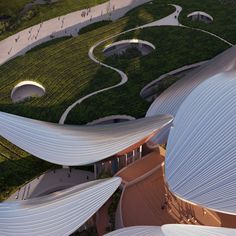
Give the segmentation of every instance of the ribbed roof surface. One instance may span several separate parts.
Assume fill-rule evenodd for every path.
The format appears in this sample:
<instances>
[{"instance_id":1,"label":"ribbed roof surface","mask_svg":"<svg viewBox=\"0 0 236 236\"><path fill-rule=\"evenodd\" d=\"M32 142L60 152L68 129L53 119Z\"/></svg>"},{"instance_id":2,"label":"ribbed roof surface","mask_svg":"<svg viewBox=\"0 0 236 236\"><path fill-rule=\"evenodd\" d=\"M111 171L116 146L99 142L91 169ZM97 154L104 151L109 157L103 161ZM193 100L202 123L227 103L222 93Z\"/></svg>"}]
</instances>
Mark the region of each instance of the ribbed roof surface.
<instances>
[{"instance_id":1,"label":"ribbed roof surface","mask_svg":"<svg viewBox=\"0 0 236 236\"><path fill-rule=\"evenodd\" d=\"M188 97L181 106L176 116L168 139L165 172L167 182L171 191L181 198L186 200L217 211L233 214L236 214L236 116L236 72L229 72L217 75L207 80L197 87Z\"/></svg>"},{"instance_id":2,"label":"ribbed roof surface","mask_svg":"<svg viewBox=\"0 0 236 236\"><path fill-rule=\"evenodd\" d=\"M155 117L147 118L115 124L92 126L85 126L63 125L56 124L34 120L1 112L0 113L0 135L26 151L40 158L53 163L64 165L83 165L93 163L111 156L131 146L148 137L152 134L172 121L172 116L167 115L163 115Z\"/></svg>"},{"instance_id":3,"label":"ribbed roof surface","mask_svg":"<svg viewBox=\"0 0 236 236\"><path fill-rule=\"evenodd\" d=\"M41 197L27 200L0 203L0 234L4 236L56 236L69 235L77 229L91 217L109 198L115 191L121 183L121 179L117 177L113 178L94 181L76 186L56 193Z\"/></svg>"},{"instance_id":4,"label":"ribbed roof surface","mask_svg":"<svg viewBox=\"0 0 236 236\"><path fill-rule=\"evenodd\" d=\"M192 225L174 224L166 224L168 225L158 226L137 226L129 227L117 230L105 235L106 236L235 236L236 234L236 229L219 227L199 226Z\"/></svg>"},{"instance_id":5,"label":"ribbed roof surface","mask_svg":"<svg viewBox=\"0 0 236 236\"><path fill-rule=\"evenodd\" d=\"M117 230L107 234L104 236L164 236L164 234L162 232L161 227L157 226L135 226L131 227L128 227Z\"/></svg>"},{"instance_id":6,"label":"ribbed roof surface","mask_svg":"<svg viewBox=\"0 0 236 236\"><path fill-rule=\"evenodd\" d=\"M151 43L150 42L138 39L128 39L126 40L122 40L112 43L108 45L104 48L103 52L105 52L109 49L113 47L125 44L142 44L148 46L154 50L156 49L155 45L154 45Z\"/></svg>"},{"instance_id":7,"label":"ribbed roof surface","mask_svg":"<svg viewBox=\"0 0 236 236\"><path fill-rule=\"evenodd\" d=\"M204 16L208 18L212 21L213 21L213 17L207 13L205 12L199 11L195 11L187 15L187 17L198 16L199 15Z\"/></svg>"},{"instance_id":8,"label":"ribbed roof surface","mask_svg":"<svg viewBox=\"0 0 236 236\"><path fill-rule=\"evenodd\" d=\"M220 227L199 226L194 225L174 224L168 224L161 226L161 227L163 234L163 236L235 236L236 234L236 229Z\"/></svg>"}]
</instances>

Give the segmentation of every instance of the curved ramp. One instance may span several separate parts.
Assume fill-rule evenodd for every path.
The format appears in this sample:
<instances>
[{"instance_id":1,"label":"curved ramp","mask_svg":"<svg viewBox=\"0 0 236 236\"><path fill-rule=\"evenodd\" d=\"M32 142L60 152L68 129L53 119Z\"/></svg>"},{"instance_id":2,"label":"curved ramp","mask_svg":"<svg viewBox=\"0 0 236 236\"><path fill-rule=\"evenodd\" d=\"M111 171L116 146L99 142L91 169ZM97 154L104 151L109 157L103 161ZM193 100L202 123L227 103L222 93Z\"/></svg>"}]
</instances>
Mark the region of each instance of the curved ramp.
<instances>
[{"instance_id":1,"label":"curved ramp","mask_svg":"<svg viewBox=\"0 0 236 236\"><path fill-rule=\"evenodd\" d=\"M93 163L116 154L143 140L146 141L160 129L172 121L172 116L167 115L163 115L155 117L147 118L108 125L87 126L62 125L34 120L6 113L0 112L0 135L24 150L40 158L50 162L62 165L83 165Z\"/></svg>"},{"instance_id":2,"label":"curved ramp","mask_svg":"<svg viewBox=\"0 0 236 236\"><path fill-rule=\"evenodd\" d=\"M77 229L89 219L109 198L115 191L121 183L121 178L110 178L112 179L99 180L80 185L52 194L46 196L28 200L0 203L0 221L1 235L21 236L32 236L36 235L45 236L62 236L69 235Z\"/></svg>"}]
</instances>

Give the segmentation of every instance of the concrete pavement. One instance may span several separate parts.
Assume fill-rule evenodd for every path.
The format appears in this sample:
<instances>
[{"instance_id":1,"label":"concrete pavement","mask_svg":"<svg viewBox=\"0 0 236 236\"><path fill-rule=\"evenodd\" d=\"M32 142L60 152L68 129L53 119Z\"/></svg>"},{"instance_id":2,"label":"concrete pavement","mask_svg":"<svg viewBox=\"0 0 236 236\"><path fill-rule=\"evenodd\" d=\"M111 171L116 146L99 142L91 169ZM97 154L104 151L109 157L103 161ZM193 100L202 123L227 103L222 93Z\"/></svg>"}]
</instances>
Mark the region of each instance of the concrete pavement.
<instances>
[{"instance_id":1,"label":"concrete pavement","mask_svg":"<svg viewBox=\"0 0 236 236\"><path fill-rule=\"evenodd\" d=\"M88 10L86 9L73 12L63 16L57 17L33 26L33 27L28 28L1 41L0 42L0 65L17 56L23 55L28 51L34 47L48 41L52 40L53 38L57 38L70 35L74 36L78 35L80 29L93 23L98 22L104 20L115 20L121 17L127 13L131 9L150 1L151 0L111 0L103 4L98 5ZM84 11L87 13L83 16Z\"/></svg>"}]
</instances>

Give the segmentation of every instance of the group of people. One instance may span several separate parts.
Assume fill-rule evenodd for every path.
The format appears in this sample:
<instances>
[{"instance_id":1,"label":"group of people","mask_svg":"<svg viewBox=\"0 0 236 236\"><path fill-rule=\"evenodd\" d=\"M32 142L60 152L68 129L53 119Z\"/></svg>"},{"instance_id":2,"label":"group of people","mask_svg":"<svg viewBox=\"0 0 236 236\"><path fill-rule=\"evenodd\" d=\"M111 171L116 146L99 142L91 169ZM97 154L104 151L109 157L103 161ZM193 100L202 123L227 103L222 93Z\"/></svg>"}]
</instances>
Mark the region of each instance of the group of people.
<instances>
[{"instance_id":1,"label":"group of people","mask_svg":"<svg viewBox=\"0 0 236 236\"><path fill-rule=\"evenodd\" d=\"M34 34L32 38L32 32L33 28L32 28L27 32L29 33L28 40L33 39L37 40L39 33L43 25L43 23L40 23L39 29L37 31L36 35ZM81 12L81 16L83 17L90 16L90 22L92 21L93 17L92 15L88 15L91 13L91 9L90 7L85 10ZM109 5L107 7L106 12L110 14L111 16L111 12L115 10L115 6L114 4L111 8L110 2ZM65 20L65 17L62 18L62 20L60 16L57 18L59 22L61 19L61 30L64 26ZM20 33L16 39L15 37L15 43L17 43L18 42L20 38ZM8 52L8 55L10 55L12 51L13 47L11 47ZM50 35L50 38L54 38L54 34ZM101 17L103 14L103 9L101 12ZM67 32L65 29L65 34L67 34Z\"/></svg>"},{"instance_id":2,"label":"group of people","mask_svg":"<svg viewBox=\"0 0 236 236\"><path fill-rule=\"evenodd\" d=\"M84 17L89 16L87 15L91 12L91 8L87 8L86 10L82 11L81 16Z\"/></svg>"}]
</instances>

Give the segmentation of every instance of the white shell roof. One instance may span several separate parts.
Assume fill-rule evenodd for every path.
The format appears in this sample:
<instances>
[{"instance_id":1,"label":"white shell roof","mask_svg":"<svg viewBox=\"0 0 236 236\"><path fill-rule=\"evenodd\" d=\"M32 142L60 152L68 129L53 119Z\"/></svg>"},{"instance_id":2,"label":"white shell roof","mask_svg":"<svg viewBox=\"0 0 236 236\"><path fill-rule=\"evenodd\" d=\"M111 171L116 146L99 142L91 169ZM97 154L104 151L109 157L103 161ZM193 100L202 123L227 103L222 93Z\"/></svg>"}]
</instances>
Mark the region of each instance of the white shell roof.
<instances>
[{"instance_id":1,"label":"white shell roof","mask_svg":"<svg viewBox=\"0 0 236 236\"><path fill-rule=\"evenodd\" d=\"M41 197L27 200L0 203L0 223L1 235L5 236L9 235L14 236L62 236L69 235L77 229L89 219L109 198L115 191L121 183L121 179L117 177L113 178L94 181L76 186L65 190Z\"/></svg>"},{"instance_id":2,"label":"white shell roof","mask_svg":"<svg viewBox=\"0 0 236 236\"><path fill-rule=\"evenodd\" d=\"M165 224L167 225L159 226L134 226L120 229L107 234L104 236L128 236L126 235L133 236L235 236L236 234L236 229L219 227L199 226L194 225L178 224Z\"/></svg>"},{"instance_id":3,"label":"white shell roof","mask_svg":"<svg viewBox=\"0 0 236 236\"><path fill-rule=\"evenodd\" d=\"M34 81L26 80L27 81L23 81L17 84L13 89L11 93L11 97L12 97L15 91L19 88L26 85L30 85L35 86L41 88L45 93L45 88L40 84L39 83Z\"/></svg>"},{"instance_id":4,"label":"white shell roof","mask_svg":"<svg viewBox=\"0 0 236 236\"><path fill-rule=\"evenodd\" d=\"M166 180L171 191L176 195L182 199L217 211L236 215L236 116L236 72L228 72L219 74L207 80L197 87L187 98L181 106L174 120L170 133L167 145L167 151L165 169Z\"/></svg>"},{"instance_id":5,"label":"white shell roof","mask_svg":"<svg viewBox=\"0 0 236 236\"><path fill-rule=\"evenodd\" d=\"M204 16L208 18L212 21L213 21L213 17L207 13L205 12L199 11L195 11L187 15L187 17L196 16L196 15L200 15Z\"/></svg>"},{"instance_id":6,"label":"white shell roof","mask_svg":"<svg viewBox=\"0 0 236 236\"><path fill-rule=\"evenodd\" d=\"M144 118L132 121L107 125L87 126L63 125L55 124L26 118L6 113L0 112L0 135L21 148L37 157L56 164L73 166L74 165L83 165L93 163L111 156L120 152L141 141L141 140L148 139L160 129L171 122L173 118L168 115L163 115L155 117Z\"/></svg>"}]
</instances>

